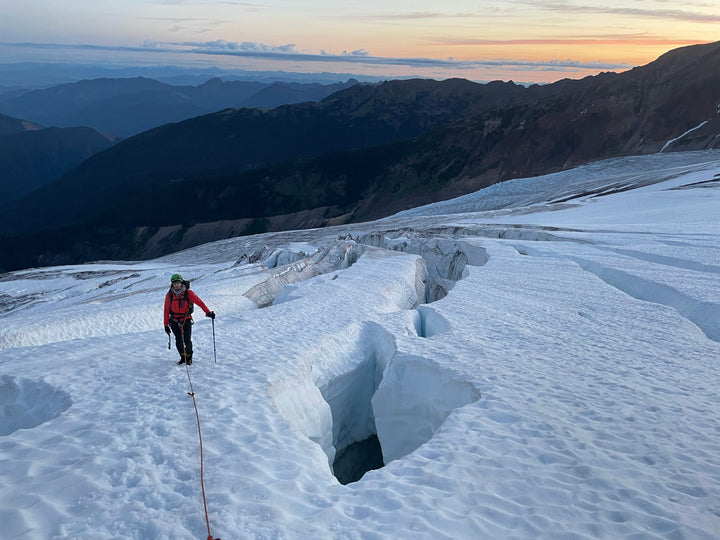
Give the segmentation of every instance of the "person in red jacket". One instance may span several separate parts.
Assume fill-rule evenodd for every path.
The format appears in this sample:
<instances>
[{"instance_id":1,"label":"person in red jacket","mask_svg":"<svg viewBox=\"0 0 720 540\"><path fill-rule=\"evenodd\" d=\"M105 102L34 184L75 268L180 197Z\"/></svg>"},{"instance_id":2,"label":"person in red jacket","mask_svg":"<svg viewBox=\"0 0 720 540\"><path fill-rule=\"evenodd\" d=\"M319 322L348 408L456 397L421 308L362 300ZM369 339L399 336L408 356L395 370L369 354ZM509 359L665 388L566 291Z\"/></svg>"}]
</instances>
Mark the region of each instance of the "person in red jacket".
<instances>
[{"instance_id":1,"label":"person in red jacket","mask_svg":"<svg viewBox=\"0 0 720 540\"><path fill-rule=\"evenodd\" d=\"M206 317L214 319L216 315L205 304L189 287L189 282L185 281L180 274L173 274L171 278L171 287L165 297L164 312L164 328L167 335L174 334L176 347L180 357L178 364L192 365L193 350L191 338L193 321L192 314L195 303L205 312Z\"/></svg>"}]
</instances>

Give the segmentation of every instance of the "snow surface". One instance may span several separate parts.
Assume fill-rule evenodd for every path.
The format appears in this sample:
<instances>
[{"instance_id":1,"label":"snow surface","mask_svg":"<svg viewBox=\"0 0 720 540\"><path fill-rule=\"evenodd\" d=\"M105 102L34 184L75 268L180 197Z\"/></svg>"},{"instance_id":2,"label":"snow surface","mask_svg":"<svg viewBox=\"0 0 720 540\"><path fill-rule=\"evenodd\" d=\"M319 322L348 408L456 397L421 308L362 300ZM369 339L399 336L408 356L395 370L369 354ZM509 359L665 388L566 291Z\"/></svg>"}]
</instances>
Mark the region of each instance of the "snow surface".
<instances>
[{"instance_id":1,"label":"snow surface","mask_svg":"<svg viewBox=\"0 0 720 540\"><path fill-rule=\"evenodd\" d=\"M178 366L162 329L162 305L170 274L180 271L216 315L216 364L211 322L197 313L194 331L195 361L189 369L203 427L205 488L212 535L223 539L526 538L720 538L720 153L700 152L610 160L548 176L511 181L456 200L420 208L384 220L338 228L261 235L218 242L148 262L112 262L21 271L0 275L0 536L5 539L178 539L207 537L201 490L199 436L185 368ZM345 486L331 474L335 453L376 433L383 449L386 465Z\"/></svg>"}]
</instances>

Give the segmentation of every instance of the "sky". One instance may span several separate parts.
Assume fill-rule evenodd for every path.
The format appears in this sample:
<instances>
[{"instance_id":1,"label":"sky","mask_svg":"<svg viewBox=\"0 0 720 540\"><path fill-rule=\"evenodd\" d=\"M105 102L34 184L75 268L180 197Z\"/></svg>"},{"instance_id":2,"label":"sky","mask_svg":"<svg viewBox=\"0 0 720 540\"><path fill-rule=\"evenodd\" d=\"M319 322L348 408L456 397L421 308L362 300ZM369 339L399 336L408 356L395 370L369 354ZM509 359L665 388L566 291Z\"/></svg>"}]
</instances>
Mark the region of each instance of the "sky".
<instances>
[{"instance_id":1,"label":"sky","mask_svg":"<svg viewBox=\"0 0 720 540\"><path fill-rule=\"evenodd\" d=\"M681 538L716 540L720 525L720 182L720 150L619 158L543 176L500 183L474 194L373 222L228 239L153 260L28 269L3 275L0 284L0 516L5 538L21 540L250 538L260 540L356 540L399 538L416 540ZM163 331L162 305L172 273L180 272L217 317L212 322L195 307L192 367L176 365L179 355ZM385 465L346 485L340 482L338 454L376 433Z\"/></svg>"},{"instance_id":2,"label":"sky","mask_svg":"<svg viewBox=\"0 0 720 540\"><path fill-rule=\"evenodd\" d=\"M678 1L664 0L456 0L368 1L290 0L125 0L121 2L102 0L0 0L0 64L27 61L56 62L101 62L111 64L206 66L252 70L308 72L346 72L386 78L416 76L440 79L460 77L480 82L509 79L518 82L552 82L566 77L578 78L604 71L620 71L648 63L669 50L683 46L717 41L720 4L713 0Z\"/></svg>"}]
</instances>

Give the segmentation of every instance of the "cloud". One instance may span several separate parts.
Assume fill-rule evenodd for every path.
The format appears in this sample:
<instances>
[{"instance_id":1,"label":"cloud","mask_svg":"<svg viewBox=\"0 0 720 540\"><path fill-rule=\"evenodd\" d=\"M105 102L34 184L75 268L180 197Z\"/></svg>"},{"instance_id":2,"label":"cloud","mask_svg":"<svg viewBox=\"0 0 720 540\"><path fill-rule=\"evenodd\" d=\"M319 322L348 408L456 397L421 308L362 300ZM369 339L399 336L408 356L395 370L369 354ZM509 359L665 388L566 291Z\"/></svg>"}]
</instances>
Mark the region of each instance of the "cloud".
<instances>
[{"instance_id":1,"label":"cloud","mask_svg":"<svg viewBox=\"0 0 720 540\"><path fill-rule=\"evenodd\" d=\"M257 42L230 42L223 40L214 40L216 41L198 43L196 42L187 42L179 44L170 44L193 47L199 50L217 51L246 52L255 53L262 52L279 53L286 54L295 52L295 45L291 44L279 45L275 46Z\"/></svg>"},{"instance_id":2,"label":"cloud","mask_svg":"<svg viewBox=\"0 0 720 540\"><path fill-rule=\"evenodd\" d=\"M714 14L696 11L692 11L673 9L648 9L628 7L619 7L604 5L595 6L585 5L576 5L572 3L540 0L538 1L525 1L524 4L543 10L554 11L561 11L565 13L575 12L576 13L588 13L618 15L642 18L651 18L664 19L676 21L680 20L685 21L704 23L716 23L720 22L720 14Z\"/></svg>"},{"instance_id":3,"label":"cloud","mask_svg":"<svg viewBox=\"0 0 720 540\"><path fill-rule=\"evenodd\" d=\"M658 45L674 47L707 43L703 40L679 39L651 36L640 34L626 34L622 35L582 36L573 37L549 38L509 39L505 40L493 39L455 38L437 38L427 39L428 43L465 46L517 46L554 45L569 45L580 46L599 45L603 46L618 45Z\"/></svg>"},{"instance_id":4,"label":"cloud","mask_svg":"<svg viewBox=\"0 0 720 540\"><path fill-rule=\"evenodd\" d=\"M410 12L406 13L390 13L380 14L358 15L353 15L353 19L357 19L373 21L381 21L388 20L392 21L405 20L442 19L447 18L460 18L469 16L473 16L473 14L464 14L458 13L452 14L433 12Z\"/></svg>"},{"instance_id":5,"label":"cloud","mask_svg":"<svg viewBox=\"0 0 720 540\"><path fill-rule=\"evenodd\" d=\"M490 15L502 14L511 12L511 10L501 7L484 7L481 11L473 12L437 12L423 11L401 12L389 12L357 14L350 15L353 20L361 20L381 23L386 21L390 22L444 19L459 19L476 18L481 19L486 18ZM333 15L327 15L327 17L344 19L349 16L345 14L337 14Z\"/></svg>"},{"instance_id":6,"label":"cloud","mask_svg":"<svg viewBox=\"0 0 720 540\"><path fill-rule=\"evenodd\" d=\"M254 42L231 42L223 40L204 42L190 42L172 43L147 40L140 46L132 47L80 44L24 43L0 43L1 46L19 48L35 48L61 50L74 50L108 52L136 52L155 55L164 53L177 54L241 57L274 61L350 63L371 66L386 66L466 71L487 68L512 70L543 71L623 70L633 67L624 63L582 62L569 59L561 60L533 61L500 59L486 60L465 60L425 58L382 57L374 56L366 49L360 49L334 54L323 51L319 53L297 52L294 44L270 45Z\"/></svg>"},{"instance_id":7,"label":"cloud","mask_svg":"<svg viewBox=\"0 0 720 540\"><path fill-rule=\"evenodd\" d=\"M211 0L208 2L200 0L152 0L148 3L163 5L197 5L218 4L222 5L224 4L237 6L260 7L261 4L239 0Z\"/></svg>"},{"instance_id":8,"label":"cloud","mask_svg":"<svg viewBox=\"0 0 720 540\"><path fill-rule=\"evenodd\" d=\"M346 51L343 51L342 55L345 56L354 56L367 57L371 56L369 51L365 49L358 49L360 50L355 50L350 52Z\"/></svg>"},{"instance_id":9,"label":"cloud","mask_svg":"<svg viewBox=\"0 0 720 540\"><path fill-rule=\"evenodd\" d=\"M427 11L393 12L353 15L353 19L377 22L387 21L389 22L437 19L464 19L471 18L486 19L490 16L519 14L518 5L524 5L542 11L559 11L565 13L594 14L604 14L642 18L664 19L675 21L684 21L700 23L720 23L720 14L677 9L649 9L629 7L620 7L605 5L593 6L553 0L526 0L517 3L514 7L509 5L490 8L486 7L481 10L470 12L433 12ZM716 8L715 5L697 3L696 7Z\"/></svg>"},{"instance_id":10,"label":"cloud","mask_svg":"<svg viewBox=\"0 0 720 540\"><path fill-rule=\"evenodd\" d=\"M331 54L325 51L315 54L295 51L292 45L271 48L265 46L247 47L216 47L205 44L198 44L195 48L186 52L201 54L251 57L272 60L314 61L364 64L371 65L402 66L421 68L437 68L467 70L485 67L516 69L521 68L531 70L573 70L598 69L605 70L626 69L632 66L622 63L584 62L569 60L530 61L520 60L465 60L422 58L384 57L372 56L368 50L360 49L350 52L344 51L340 54Z\"/></svg>"}]
</instances>

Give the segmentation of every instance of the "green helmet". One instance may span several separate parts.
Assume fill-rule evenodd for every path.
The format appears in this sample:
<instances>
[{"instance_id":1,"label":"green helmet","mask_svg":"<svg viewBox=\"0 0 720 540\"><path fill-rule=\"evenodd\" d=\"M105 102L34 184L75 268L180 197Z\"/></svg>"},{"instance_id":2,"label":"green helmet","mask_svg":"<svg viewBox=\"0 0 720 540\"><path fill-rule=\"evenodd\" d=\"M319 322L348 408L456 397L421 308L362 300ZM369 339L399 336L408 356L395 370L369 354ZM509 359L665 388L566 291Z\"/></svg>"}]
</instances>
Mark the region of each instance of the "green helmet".
<instances>
[{"instance_id":1,"label":"green helmet","mask_svg":"<svg viewBox=\"0 0 720 540\"><path fill-rule=\"evenodd\" d=\"M171 276L171 283L178 281L182 282L183 281L183 277L179 274L176 273Z\"/></svg>"}]
</instances>

